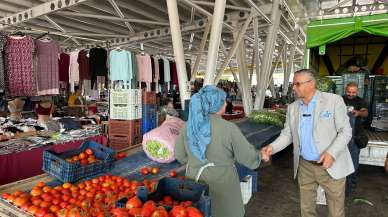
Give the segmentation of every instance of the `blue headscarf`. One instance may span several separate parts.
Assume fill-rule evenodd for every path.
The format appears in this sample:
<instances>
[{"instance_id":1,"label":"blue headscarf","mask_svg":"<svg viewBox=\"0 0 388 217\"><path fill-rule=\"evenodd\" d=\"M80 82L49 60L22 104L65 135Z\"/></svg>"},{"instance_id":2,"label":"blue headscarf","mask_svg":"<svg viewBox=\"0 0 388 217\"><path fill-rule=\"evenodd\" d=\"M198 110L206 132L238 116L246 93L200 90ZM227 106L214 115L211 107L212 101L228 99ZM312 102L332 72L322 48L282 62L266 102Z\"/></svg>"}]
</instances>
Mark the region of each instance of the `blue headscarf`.
<instances>
[{"instance_id":1,"label":"blue headscarf","mask_svg":"<svg viewBox=\"0 0 388 217\"><path fill-rule=\"evenodd\" d=\"M194 94L191 99L190 102L189 116L187 126L187 134L188 138L189 148L192 154L201 161L205 161L206 159L205 153L208 145L211 143L211 133L210 114L218 112L225 103L226 93L222 90L218 88L213 85L208 85L200 89L198 93Z\"/></svg>"}]
</instances>

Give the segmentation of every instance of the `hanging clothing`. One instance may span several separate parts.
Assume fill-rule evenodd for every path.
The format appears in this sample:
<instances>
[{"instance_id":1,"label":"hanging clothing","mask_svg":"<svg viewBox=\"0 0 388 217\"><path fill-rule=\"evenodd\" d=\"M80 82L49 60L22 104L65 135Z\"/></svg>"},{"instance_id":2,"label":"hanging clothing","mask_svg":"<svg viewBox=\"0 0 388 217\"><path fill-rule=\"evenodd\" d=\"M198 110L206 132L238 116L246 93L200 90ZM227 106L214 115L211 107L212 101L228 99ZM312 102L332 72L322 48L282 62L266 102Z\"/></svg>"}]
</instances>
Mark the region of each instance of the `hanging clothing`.
<instances>
[{"instance_id":1,"label":"hanging clothing","mask_svg":"<svg viewBox=\"0 0 388 217\"><path fill-rule=\"evenodd\" d=\"M153 57L154 62L155 76L153 81L157 83L158 82L159 82L160 77L159 72L160 74L159 69L159 62L157 58Z\"/></svg>"},{"instance_id":2,"label":"hanging clothing","mask_svg":"<svg viewBox=\"0 0 388 217\"><path fill-rule=\"evenodd\" d=\"M5 79L6 75L5 70L5 64L3 52L4 51L4 47L6 40L6 35L4 33L0 32L0 92L5 92L6 88Z\"/></svg>"},{"instance_id":3,"label":"hanging clothing","mask_svg":"<svg viewBox=\"0 0 388 217\"><path fill-rule=\"evenodd\" d=\"M164 84L165 80L164 79L164 61L163 59L159 59L158 61L159 69L159 84Z\"/></svg>"},{"instance_id":4,"label":"hanging clothing","mask_svg":"<svg viewBox=\"0 0 388 217\"><path fill-rule=\"evenodd\" d=\"M138 70L136 56L134 53L129 53L131 54L132 66L132 72L131 87L132 89L136 89L138 86L138 80L137 80L138 78L137 73L138 75Z\"/></svg>"},{"instance_id":5,"label":"hanging clothing","mask_svg":"<svg viewBox=\"0 0 388 217\"><path fill-rule=\"evenodd\" d=\"M65 53L61 53L60 55L59 62L59 80L60 82L64 82L69 83L69 69L70 59L70 55L69 55Z\"/></svg>"},{"instance_id":6,"label":"hanging clothing","mask_svg":"<svg viewBox=\"0 0 388 217\"><path fill-rule=\"evenodd\" d=\"M140 54L136 56L137 60L138 68L138 81L142 82L151 83L152 81L152 70L151 59L149 55L148 54L140 55Z\"/></svg>"},{"instance_id":7,"label":"hanging clothing","mask_svg":"<svg viewBox=\"0 0 388 217\"><path fill-rule=\"evenodd\" d=\"M151 61L152 75L152 81L156 80L155 79L155 64L153 56L151 56Z\"/></svg>"},{"instance_id":8,"label":"hanging clothing","mask_svg":"<svg viewBox=\"0 0 388 217\"><path fill-rule=\"evenodd\" d=\"M70 53L70 58L69 71L69 75L70 91L73 92L74 92L74 86L77 84L79 84L79 72L78 55L79 51L74 51Z\"/></svg>"},{"instance_id":9,"label":"hanging clothing","mask_svg":"<svg viewBox=\"0 0 388 217\"><path fill-rule=\"evenodd\" d=\"M5 50L7 65L8 80L9 86L9 94L12 96L35 96L37 91L36 80L36 76L33 70L33 61L34 43L33 39L29 36L24 36L23 38L19 38L7 37L5 46Z\"/></svg>"},{"instance_id":10,"label":"hanging clothing","mask_svg":"<svg viewBox=\"0 0 388 217\"><path fill-rule=\"evenodd\" d=\"M185 62L185 64L187 76L188 81L192 80L191 79L191 64L189 62Z\"/></svg>"},{"instance_id":11,"label":"hanging clothing","mask_svg":"<svg viewBox=\"0 0 388 217\"><path fill-rule=\"evenodd\" d=\"M131 53L125 50L116 50L118 49L110 51L109 57L110 73L110 80L114 81L118 81L121 80L125 82L127 82L131 81L132 77L133 77Z\"/></svg>"},{"instance_id":12,"label":"hanging clothing","mask_svg":"<svg viewBox=\"0 0 388 217\"><path fill-rule=\"evenodd\" d=\"M170 63L168 59L164 57L163 56L164 70L164 81L168 83L169 82L171 81L170 68Z\"/></svg>"},{"instance_id":13,"label":"hanging clothing","mask_svg":"<svg viewBox=\"0 0 388 217\"><path fill-rule=\"evenodd\" d=\"M91 81L91 85L93 86L97 79L97 76L102 76L107 77L108 70L107 67L107 52L104 48L98 47L90 49L89 53Z\"/></svg>"},{"instance_id":14,"label":"hanging clothing","mask_svg":"<svg viewBox=\"0 0 388 217\"><path fill-rule=\"evenodd\" d=\"M61 50L60 46L56 42L52 41L47 41L35 40L36 51L35 60L36 67L35 72L37 76L38 91L38 95L54 95L59 94L59 72L58 61Z\"/></svg>"},{"instance_id":15,"label":"hanging clothing","mask_svg":"<svg viewBox=\"0 0 388 217\"><path fill-rule=\"evenodd\" d=\"M90 72L90 67L88 55L88 51L86 49L82 49L84 50L79 51L77 61L79 65L79 80L81 81L85 80L89 80L91 79Z\"/></svg>"},{"instance_id":16,"label":"hanging clothing","mask_svg":"<svg viewBox=\"0 0 388 217\"><path fill-rule=\"evenodd\" d=\"M176 62L172 62L172 70L171 68L172 75L171 73L172 84L176 86L176 90L180 89L179 88L179 85L177 71Z\"/></svg>"}]
</instances>

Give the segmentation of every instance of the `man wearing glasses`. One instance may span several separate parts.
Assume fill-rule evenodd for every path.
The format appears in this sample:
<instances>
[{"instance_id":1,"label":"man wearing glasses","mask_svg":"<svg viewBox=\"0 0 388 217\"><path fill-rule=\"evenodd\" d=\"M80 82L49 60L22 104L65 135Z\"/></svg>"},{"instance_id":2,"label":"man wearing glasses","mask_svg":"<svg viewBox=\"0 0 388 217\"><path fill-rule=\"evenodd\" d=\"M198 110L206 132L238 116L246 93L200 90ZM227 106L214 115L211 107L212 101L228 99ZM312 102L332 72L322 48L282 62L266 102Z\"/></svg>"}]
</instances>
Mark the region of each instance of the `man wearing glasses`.
<instances>
[{"instance_id":1,"label":"man wearing glasses","mask_svg":"<svg viewBox=\"0 0 388 217\"><path fill-rule=\"evenodd\" d=\"M303 69L294 73L293 84L292 83L293 90L298 99L288 106L286 122L280 136L271 144L262 149L263 160L268 160L270 156L282 150L292 143L294 148L294 178L298 177L300 193L301 217L316 217L316 199L318 184L325 190L329 211L329 217L345 217L344 200L345 202L345 184L346 176L353 173L354 169L351 157L347 145L352 136L352 131L344 102L341 96L333 94L321 92L316 89L316 84L313 71L308 69Z\"/></svg>"}]
</instances>

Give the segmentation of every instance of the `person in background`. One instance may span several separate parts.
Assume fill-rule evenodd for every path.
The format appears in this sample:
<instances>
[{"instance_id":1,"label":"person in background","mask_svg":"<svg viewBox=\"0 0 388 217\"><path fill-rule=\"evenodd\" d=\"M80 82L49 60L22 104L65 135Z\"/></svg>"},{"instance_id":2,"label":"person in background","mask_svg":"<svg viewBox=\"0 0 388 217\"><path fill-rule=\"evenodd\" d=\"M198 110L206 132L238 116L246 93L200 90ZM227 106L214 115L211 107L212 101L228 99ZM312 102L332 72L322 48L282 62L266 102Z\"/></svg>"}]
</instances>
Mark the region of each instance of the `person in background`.
<instances>
[{"instance_id":1,"label":"person in background","mask_svg":"<svg viewBox=\"0 0 388 217\"><path fill-rule=\"evenodd\" d=\"M345 103L348 108L351 107L351 114L355 120L354 122L353 139L349 144L349 148L352 158L355 171L354 173L350 175L347 179L347 192L350 192L352 188L356 186L356 177L359 165L360 148L364 148L364 145L359 143L365 143L355 138L360 138L360 136L366 136L365 130L362 125L362 119L368 117L368 110L366 102L362 98L358 96L358 86L355 82L351 82L347 84L345 91L345 95L343 97Z\"/></svg>"},{"instance_id":2,"label":"person in background","mask_svg":"<svg viewBox=\"0 0 388 217\"><path fill-rule=\"evenodd\" d=\"M235 166L235 161L251 169L255 169L259 166L261 159L260 152L252 145L247 140L235 124L222 119L221 115L225 112L226 103L225 102L226 94L223 90L212 85L208 85L203 87L200 91L192 96L190 103L190 109L189 118L185 125L181 130L176 143L175 150L175 157L181 164L187 164L186 175L187 178L206 183L209 187L211 202L211 212L213 217L243 217L245 212L242 197L239 178Z\"/></svg>"},{"instance_id":3,"label":"person in background","mask_svg":"<svg viewBox=\"0 0 388 217\"><path fill-rule=\"evenodd\" d=\"M228 114L233 114L233 105L232 100L231 98L227 98L226 103L227 103L225 113Z\"/></svg>"},{"instance_id":4,"label":"person in background","mask_svg":"<svg viewBox=\"0 0 388 217\"><path fill-rule=\"evenodd\" d=\"M361 73L370 74L370 72L369 71L365 69L360 66L359 65L356 60L350 59L352 60L349 60L346 64L347 71L350 73Z\"/></svg>"},{"instance_id":5,"label":"person in background","mask_svg":"<svg viewBox=\"0 0 388 217\"><path fill-rule=\"evenodd\" d=\"M318 184L325 190L329 212L329 217L345 217L345 192L346 176L354 172L354 168L350 154L347 145L351 139L352 135L352 129L350 125L345 104L341 96L323 92L317 90L313 71L309 69L303 69L295 72L292 85L294 93L299 99L288 106L286 121L280 135L276 140L266 147L262 148L262 154L263 160L269 160L270 156L282 150L292 143L294 150L294 156L293 160L294 164L294 178L298 177L298 181L300 193L301 217L316 217L316 201Z\"/></svg>"},{"instance_id":6,"label":"person in background","mask_svg":"<svg viewBox=\"0 0 388 217\"><path fill-rule=\"evenodd\" d=\"M68 106L82 105L83 103L83 101L81 91L79 87L80 86L75 86L75 92L70 95L68 99Z\"/></svg>"}]
</instances>

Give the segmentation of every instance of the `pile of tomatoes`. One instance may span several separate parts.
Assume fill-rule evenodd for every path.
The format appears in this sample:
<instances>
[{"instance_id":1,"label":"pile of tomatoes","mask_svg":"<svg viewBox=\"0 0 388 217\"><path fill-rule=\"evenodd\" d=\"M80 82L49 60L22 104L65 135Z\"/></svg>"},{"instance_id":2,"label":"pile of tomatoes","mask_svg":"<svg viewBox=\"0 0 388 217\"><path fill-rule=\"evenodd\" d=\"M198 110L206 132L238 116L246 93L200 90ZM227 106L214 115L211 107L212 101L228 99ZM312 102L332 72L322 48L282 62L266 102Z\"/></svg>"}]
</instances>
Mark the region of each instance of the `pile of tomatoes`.
<instances>
[{"instance_id":1,"label":"pile of tomatoes","mask_svg":"<svg viewBox=\"0 0 388 217\"><path fill-rule=\"evenodd\" d=\"M67 183L54 187L47 186L44 182L40 182L35 185L29 193L18 191L11 193L3 193L2 198L30 214L37 217L135 217L203 217L203 214L197 209L192 207L192 201L185 201L181 202L175 201L170 196L166 196L160 201L156 202L149 200L144 203L135 196L139 186L145 186L150 194L156 190L157 180L131 181L119 176L105 175L76 184ZM127 202L125 208L116 208L116 202L122 198L130 198ZM173 208L168 213L164 206Z\"/></svg>"},{"instance_id":2,"label":"pile of tomatoes","mask_svg":"<svg viewBox=\"0 0 388 217\"><path fill-rule=\"evenodd\" d=\"M139 171L142 176L145 176L149 174L155 175L159 173L160 171L161 170L157 167L144 167L139 170ZM169 170L169 176L172 177L177 177L177 172L175 170L171 170L170 172Z\"/></svg>"},{"instance_id":3,"label":"pile of tomatoes","mask_svg":"<svg viewBox=\"0 0 388 217\"><path fill-rule=\"evenodd\" d=\"M52 187L47 186L44 182L40 182L34 186L32 190L28 193L20 191L12 193L4 193L1 197L5 200L34 216L41 217L80 217L82 216L89 217L98 216L96 217L112 216L115 208L116 201L124 197L129 198L134 196L139 186L145 186L150 193L156 190L157 180L144 180L143 182L131 181L119 176L104 175L78 184L64 183L63 185Z\"/></svg>"},{"instance_id":4,"label":"pile of tomatoes","mask_svg":"<svg viewBox=\"0 0 388 217\"><path fill-rule=\"evenodd\" d=\"M179 202L175 201L169 196L165 196L162 200L157 203L151 200L146 201L143 205L141 200L135 196L127 201L125 208L115 208L112 212L113 216L118 217L202 217L204 216L199 210L192 206L192 202L190 201ZM169 213L162 205L173 206Z\"/></svg>"},{"instance_id":5,"label":"pile of tomatoes","mask_svg":"<svg viewBox=\"0 0 388 217\"><path fill-rule=\"evenodd\" d=\"M71 163L75 163L80 162L82 166L83 165L93 164L93 163L97 162L97 161L96 157L95 157L92 149L88 148L85 151L80 153L80 154L67 158L66 159L67 162Z\"/></svg>"}]
</instances>

